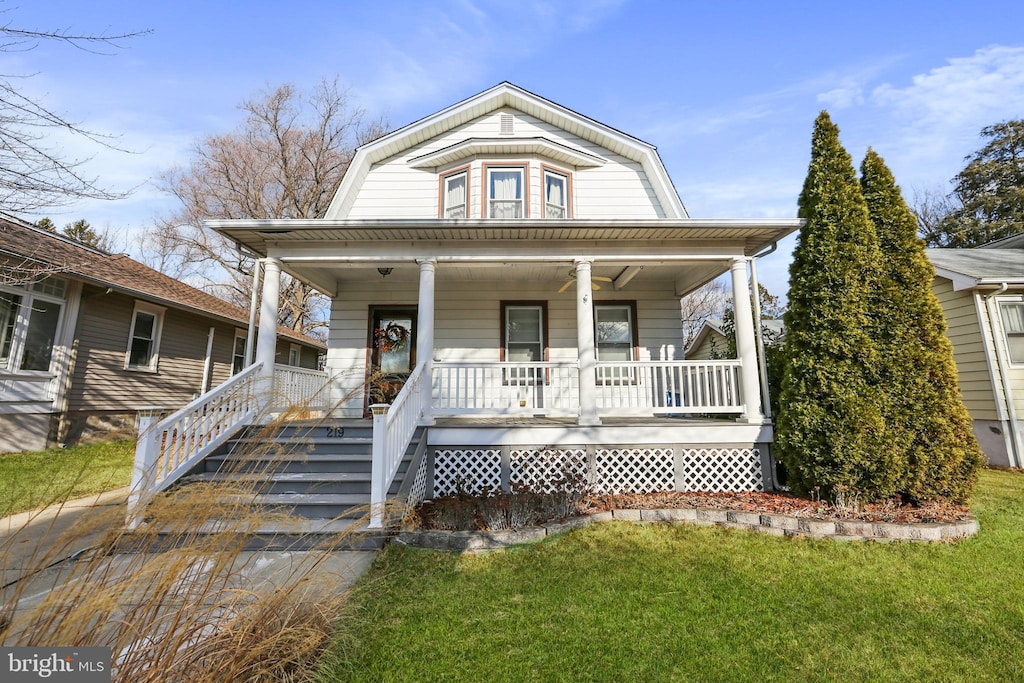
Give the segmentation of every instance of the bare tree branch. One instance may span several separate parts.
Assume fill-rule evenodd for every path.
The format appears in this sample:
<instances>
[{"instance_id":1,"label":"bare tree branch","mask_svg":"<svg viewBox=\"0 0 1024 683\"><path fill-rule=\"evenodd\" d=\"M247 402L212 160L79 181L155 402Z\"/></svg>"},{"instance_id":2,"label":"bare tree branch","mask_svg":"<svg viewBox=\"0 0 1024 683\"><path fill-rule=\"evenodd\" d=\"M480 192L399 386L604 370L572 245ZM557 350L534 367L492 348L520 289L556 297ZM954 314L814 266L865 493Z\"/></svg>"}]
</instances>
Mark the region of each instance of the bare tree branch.
<instances>
[{"instance_id":1,"label":"bare tree branch","mask_svg":"<svg viewBox=\"0 0 1024 683\"><path fill-rule=\"evenodd\" d=\"M83 169L89 158L73 159L65 156L53 139L54 132L62 131L111 149L118 149L113 143L113 137L88 130L23 93L19 81L32 75L0 74L0 210L14 214L70 204L81 199L120 199L129 193L114 192L102 187L97 178L84 173ZM95 46L106 46L120 50L119 42L144 35L150 31L93 34L73 32L69 29L40 31L17 28L8 23L0 26L0 53L30 51L43 41L57 41L94 54L109 54L95 50Z\"/></svg>"},{"instance_id":2,"label":"bare tree branch","mask_svg":"<svg viewBox=\"0 0 1024 683\"><path fill-rule=\"evenodd\" d=\"M324 79L307 95L288 84L258 94L239 105L246 119L234 132L206 137L195 145L190 166L169 169L161 178L162 188L182 202L180 210L160 220L146 238L152 257L149 265L175 277L206 275L209 289L247 308L251 291L253 261L218 234L203 228L202 221L209 218L322 218L352 158L357 145L388 130L384 119L368 120L364 111L355 105L336 79ZM285 277L281 290L280 323L305 334L325 325L326 298L301 282Z\"/></svg>"}]
</instances>

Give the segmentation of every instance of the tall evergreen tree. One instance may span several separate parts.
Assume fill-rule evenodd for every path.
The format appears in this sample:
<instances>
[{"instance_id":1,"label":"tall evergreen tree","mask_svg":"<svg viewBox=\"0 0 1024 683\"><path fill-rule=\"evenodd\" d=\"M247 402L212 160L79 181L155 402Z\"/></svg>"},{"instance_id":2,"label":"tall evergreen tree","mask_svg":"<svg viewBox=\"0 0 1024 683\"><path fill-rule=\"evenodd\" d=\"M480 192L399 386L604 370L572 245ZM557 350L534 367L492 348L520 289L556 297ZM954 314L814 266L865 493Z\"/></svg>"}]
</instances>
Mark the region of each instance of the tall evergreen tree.
<instances>
[{"instance_id":1,"label":"tall evergreen tree","mask_svg":"<svg viewBox=\"0 0 1024 683\"><path fill-rule=\"evenodd\" d=\"M797 490L810 491L817 489L826 497L843 490L870 499L888 498L896 492L900 474L904 469L892 452L879 452L877 448L884 431L878 391L869 372L878 359L871 333L870 291L876 281L879 253L876 236L850 156L839 142L838 129L825 111L816 119L808 174L799 201L799 214L806 222L799 235L790 272L789 308L786 317L785 355L787 363L783 378L776 442L777 452L786 466L790 484Z\"/></svg>"},{"instance_id":2,"label":"tall evergreen tree","mask_svg":"<svg viewBox=\"0 0 1024 683\"><path fill-rule=\"evenodd\" d=\"M869 149L861 168L861 185L882 254L882 269L871 308L879 357L876 368L886 429L882 447L904 454L905 469L898 490L913 502L943 497L965 502L969 498L983 456L973 435L970 418L960 398L952 346L947 338L944 315L931 286L935 271L925 256L924 244L917 236L917 220L905 202L891 172L878 154Z\"/></svg>"}]
</instances>

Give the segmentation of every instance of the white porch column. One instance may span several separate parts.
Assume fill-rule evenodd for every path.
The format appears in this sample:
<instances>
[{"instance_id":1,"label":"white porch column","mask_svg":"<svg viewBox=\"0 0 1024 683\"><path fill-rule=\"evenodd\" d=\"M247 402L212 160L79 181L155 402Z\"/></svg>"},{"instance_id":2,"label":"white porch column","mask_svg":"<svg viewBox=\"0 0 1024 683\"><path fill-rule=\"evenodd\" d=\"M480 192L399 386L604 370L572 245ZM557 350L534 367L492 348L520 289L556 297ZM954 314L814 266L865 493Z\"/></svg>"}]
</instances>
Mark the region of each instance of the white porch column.
<instances>
[{"instance_id":1,"label":"white porch column","mask_svg":"<svg viewBox=\"0 0 1024 683\"><path fill-rule=\"evenodd\" d=\"M421 399L422 410L421 423L425 425L434 424L431 408L435 310L435 281L436 259L421 259L417 261L420 269L419 296L417 314L417 346L416 351L418 364L422 365L424 374L421 380Z\"/></svg>"},{"instance_id":2,"label":"white porch column","mask_svg":"<svg viewBox=\"0 0 1024 683\"><path fill-rule=\"evenodd\" d=\"M262 298L260 309L259 328L254 362L263 362L261 390L267 394L264 405L268 406L272 396L274 368L277 340L277 327L281 273L281 261L268 257L264 262L264 271Z\"/></svg>"},{"instance_id":3,"label":"white porch column","mask_svg":"<svg viewBox=\"0 0 1024 683\"><path fill-rule=\"evenodd\" d=\"M594 325L594 313L592 295L592 261L580 259L575 261L577 312L577 338L578 342L580 410L577 424L582 426L597 425L601 424L597 411L596 380L596 355Z\"/></svg>"},{"instance_id":4,"label":"white porch column","mask_svg":"<svg viewBox=\"0 0 1024 683\"><path fill-rule=\"evenodd\" d=\"M764 418L761 407L761 397L753 314L751 308L749 283L747 277L747 258L736 258L731 265L737 356L742 362L740 370L740 385L745 408L740 420L745 422L762 423Z\"/></svg>"}]
</instances>

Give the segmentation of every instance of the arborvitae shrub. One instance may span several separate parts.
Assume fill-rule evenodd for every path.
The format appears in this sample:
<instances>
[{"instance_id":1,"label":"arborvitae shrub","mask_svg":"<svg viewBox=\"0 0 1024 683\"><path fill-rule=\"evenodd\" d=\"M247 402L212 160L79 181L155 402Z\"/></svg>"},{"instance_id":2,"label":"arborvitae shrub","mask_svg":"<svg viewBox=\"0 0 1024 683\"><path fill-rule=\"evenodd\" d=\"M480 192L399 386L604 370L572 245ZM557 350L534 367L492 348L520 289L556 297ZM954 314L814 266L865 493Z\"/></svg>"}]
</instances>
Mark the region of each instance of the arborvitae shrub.
<instances>
[{"instance_id":1,"label":"arborvitae shrub","mask_svg":"<svg viewBox=\"0 0 1024 683\"><path fill-rule=\"evenodd\" d=\"M941 306L931 287L935 272L925 255L923 242L917 237L917 221L906 204L891 173L879 155L869 149L861 168L861 186L878 239L882 257L880 278L872 296L871 313L879 360L875 375L880 389L881 409L886 428L883 446L903 453L904 468L897 489L906 498L915 502L940 498L966 501L969 497L983 457L972 431L972 423L960 397L952 346L946 335L946 325Z\"/></svg>"}]
</instances>

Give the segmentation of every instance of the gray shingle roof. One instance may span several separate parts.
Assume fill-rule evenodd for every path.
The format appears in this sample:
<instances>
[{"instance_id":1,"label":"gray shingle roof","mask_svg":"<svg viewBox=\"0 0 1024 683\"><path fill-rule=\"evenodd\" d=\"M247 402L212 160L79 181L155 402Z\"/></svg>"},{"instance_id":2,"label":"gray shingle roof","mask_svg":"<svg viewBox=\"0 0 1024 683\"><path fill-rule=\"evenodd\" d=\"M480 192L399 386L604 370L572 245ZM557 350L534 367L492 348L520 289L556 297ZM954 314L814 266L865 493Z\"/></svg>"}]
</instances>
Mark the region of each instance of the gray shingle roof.
<instances>
[{"instance_id":1,"label":"gray shingle roof","mask_svg":"<svg viewBox=\"0 0 1024 683\"><path fill-rule=\"evenodd\" d=\"M123 254L110 254L30 225L12 217L0 215L0 255L33 261L45 267L101 286L111 287L119 291L194 312L219 318L247 326L249 311L161 273ZM321 342L279 325L278 334L320 349L326 348Z\"/></svg>"},{"instance_id":2,"label":"gray shingle roof","mask_svg":"<svg viewBox=\"0 0 1024 683\"><path fill-rule=\"evenodd\" d=\"M1001 249L987 248L985 249L927 249L926 254L937 270L950 272L975 280L977 284L1008 282L1024 282L1024 249Z\"/></svg>"}]
</instances>

